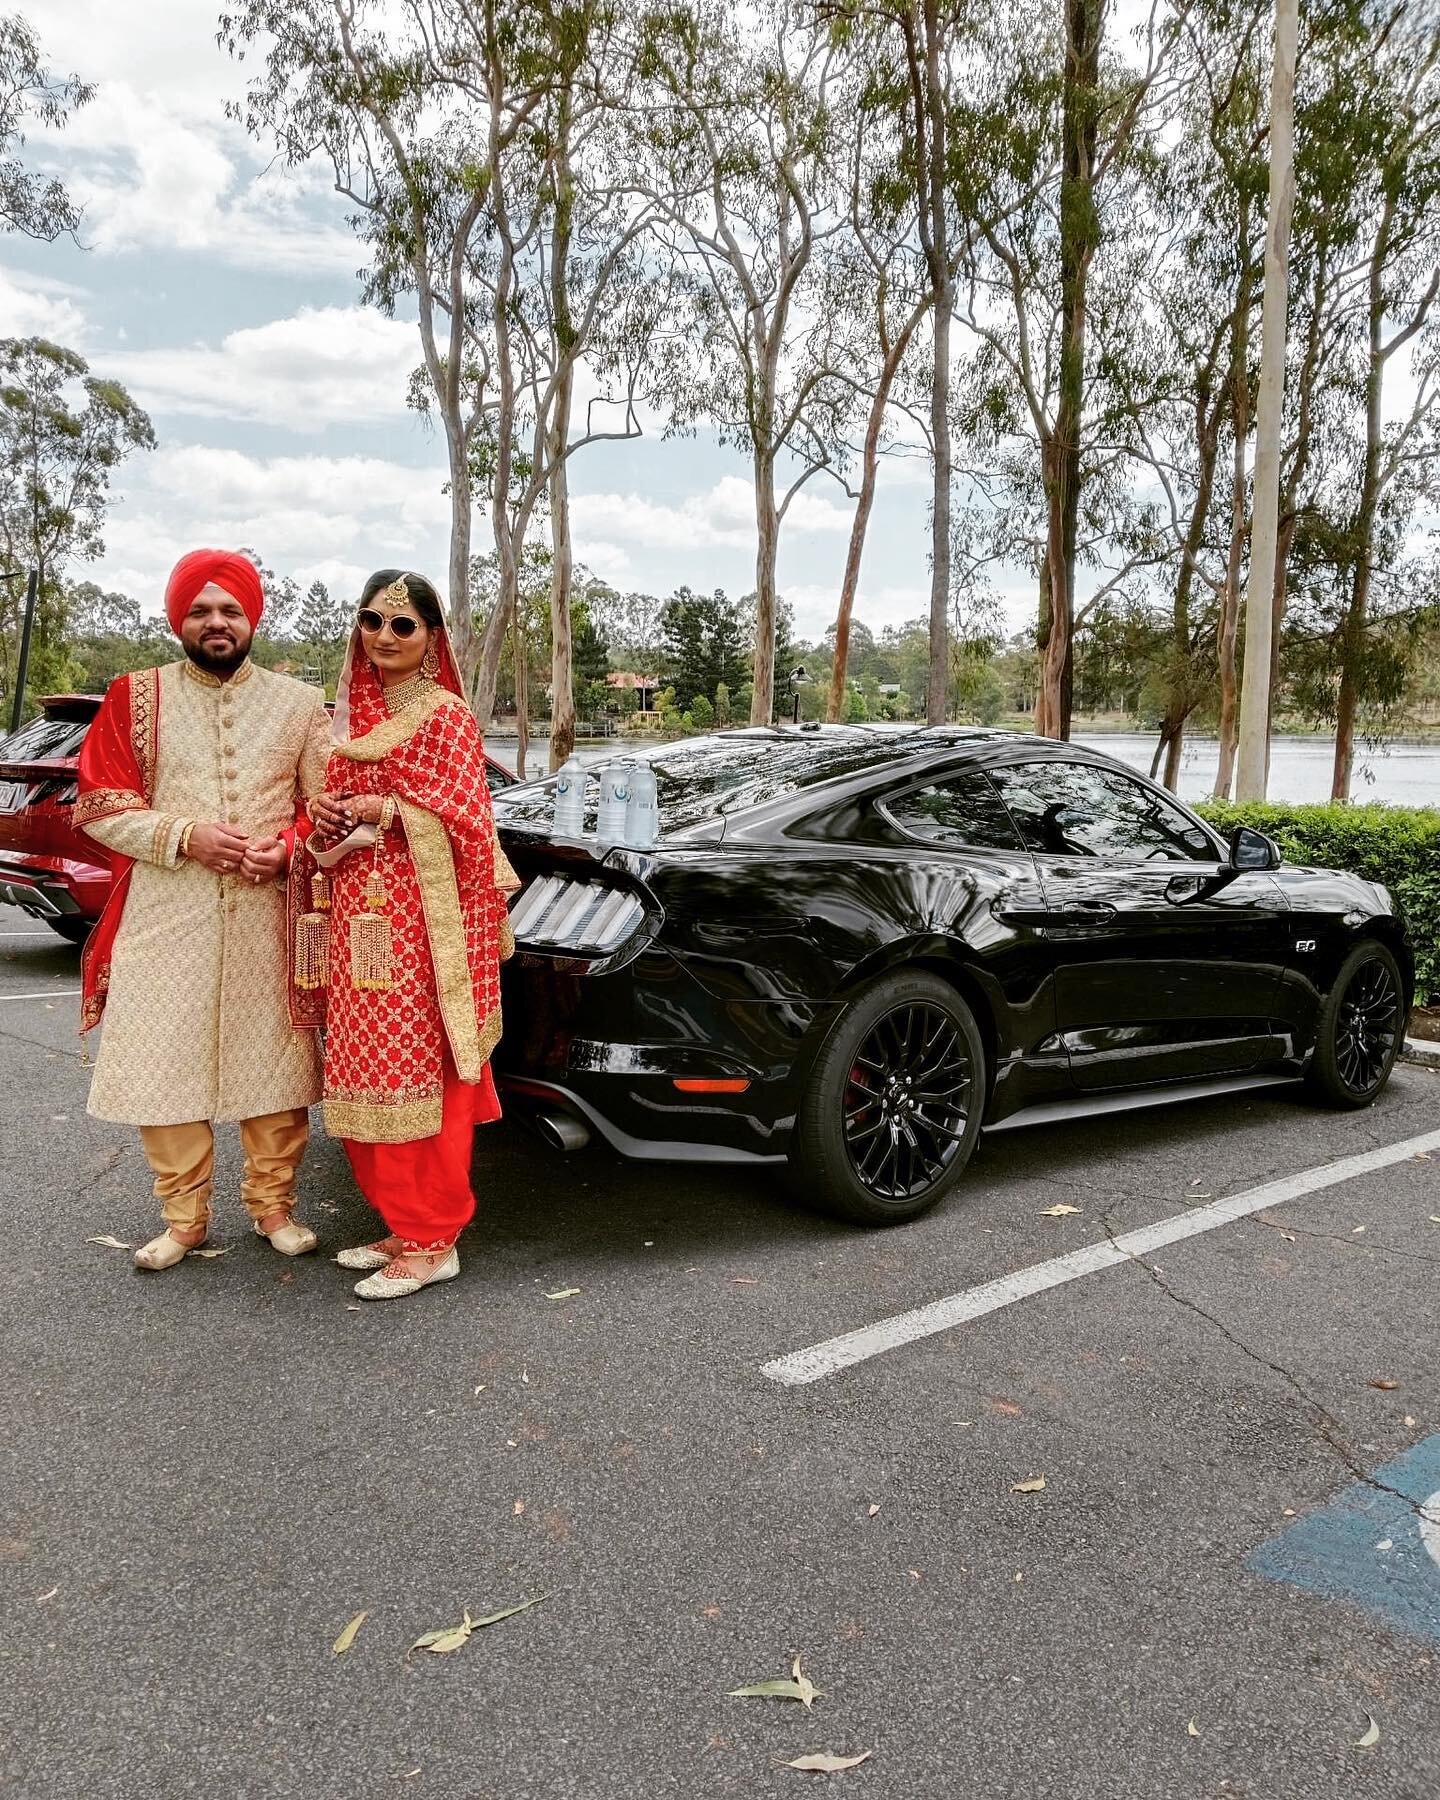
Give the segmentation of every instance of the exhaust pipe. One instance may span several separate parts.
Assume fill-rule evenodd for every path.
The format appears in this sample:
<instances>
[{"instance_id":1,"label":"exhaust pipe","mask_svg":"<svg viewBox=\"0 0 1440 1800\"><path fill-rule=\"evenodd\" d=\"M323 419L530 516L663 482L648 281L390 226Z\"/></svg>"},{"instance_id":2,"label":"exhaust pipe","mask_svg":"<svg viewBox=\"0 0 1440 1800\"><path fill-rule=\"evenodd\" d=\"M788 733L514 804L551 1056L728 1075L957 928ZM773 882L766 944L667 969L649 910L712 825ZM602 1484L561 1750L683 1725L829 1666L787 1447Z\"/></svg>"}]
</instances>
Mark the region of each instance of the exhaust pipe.
<instances>
[{"instance_id":1,"label":"exhaust pipe","mask_svg":"<svg viewBox=\"0 0 1440 1800\"><path fill-rule=\"evenodd\" d=\"M552 1149L567 1153L584 1148L590 1141L590 1132L587 1126L570 1115L556 1111L539 1111L535 1117L536 1128L542 1140Z\"/></svg>"}]
</instances>

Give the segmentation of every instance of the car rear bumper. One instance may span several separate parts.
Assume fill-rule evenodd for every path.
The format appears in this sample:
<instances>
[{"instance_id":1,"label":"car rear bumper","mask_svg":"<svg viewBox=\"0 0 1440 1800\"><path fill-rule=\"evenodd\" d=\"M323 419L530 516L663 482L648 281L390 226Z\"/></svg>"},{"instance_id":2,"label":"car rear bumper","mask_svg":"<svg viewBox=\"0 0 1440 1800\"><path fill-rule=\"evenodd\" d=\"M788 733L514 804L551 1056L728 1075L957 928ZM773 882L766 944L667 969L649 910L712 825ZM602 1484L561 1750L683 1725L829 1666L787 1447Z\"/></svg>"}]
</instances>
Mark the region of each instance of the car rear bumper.
<instances>
[{"instance_id":1,"label":"car rear bumper","mask_svg":"<svg viewBox=\"0 0 1440 1800\"><path fill-rule=\"evenodd\" d=\"M0 853L0 903L13 904L36 918L98 918L108 896L112 878L108 870L69 859L5 852Z\"/></svg>"}]
</instances>

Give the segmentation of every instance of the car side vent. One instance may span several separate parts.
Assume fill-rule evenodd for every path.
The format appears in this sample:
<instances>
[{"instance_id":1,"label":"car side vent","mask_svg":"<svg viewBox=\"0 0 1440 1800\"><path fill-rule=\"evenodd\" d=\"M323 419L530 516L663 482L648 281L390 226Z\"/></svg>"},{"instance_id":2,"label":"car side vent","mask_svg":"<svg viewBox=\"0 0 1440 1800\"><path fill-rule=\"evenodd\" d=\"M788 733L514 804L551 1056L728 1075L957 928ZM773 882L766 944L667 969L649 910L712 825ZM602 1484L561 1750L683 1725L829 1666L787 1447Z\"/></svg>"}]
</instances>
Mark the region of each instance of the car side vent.
<instances>
[{"instance_id":1,"label":"car side vent","mask_svg":"<svg viewBox=\"0 0 1440 1800\"><path fill-rule=\"evenodd\" d=\"M518 944L605 954L619 947L639 924L645 910L640 899L628 891L600 883L549 876L532 881L519 896L509 915Z\"/></svg>"}]
</instances>

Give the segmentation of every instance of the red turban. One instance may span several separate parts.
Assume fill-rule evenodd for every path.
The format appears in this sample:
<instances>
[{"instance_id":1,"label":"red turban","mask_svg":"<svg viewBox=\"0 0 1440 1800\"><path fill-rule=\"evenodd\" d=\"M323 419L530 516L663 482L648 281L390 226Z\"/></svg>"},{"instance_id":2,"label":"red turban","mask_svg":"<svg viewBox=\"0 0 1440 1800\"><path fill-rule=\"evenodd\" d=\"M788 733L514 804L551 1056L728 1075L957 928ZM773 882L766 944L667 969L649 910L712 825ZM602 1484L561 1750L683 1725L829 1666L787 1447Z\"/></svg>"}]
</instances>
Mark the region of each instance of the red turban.
<instances>
[{"instance_id":1,"label":"red turban","mask_svg":"<svg viewBox=\"0 0 1440 1800\"><path fill-rule=\"evenodd\" d=\"M226 591L242 606L253 630L258 625L264 606L264 594L259 572L255 564L239 553L213 549L200 549L183 556L173 570L166 588L166 610L171 627L177 634L192 602L205 586L213 583Z\"/></svg>"}]
</instances>

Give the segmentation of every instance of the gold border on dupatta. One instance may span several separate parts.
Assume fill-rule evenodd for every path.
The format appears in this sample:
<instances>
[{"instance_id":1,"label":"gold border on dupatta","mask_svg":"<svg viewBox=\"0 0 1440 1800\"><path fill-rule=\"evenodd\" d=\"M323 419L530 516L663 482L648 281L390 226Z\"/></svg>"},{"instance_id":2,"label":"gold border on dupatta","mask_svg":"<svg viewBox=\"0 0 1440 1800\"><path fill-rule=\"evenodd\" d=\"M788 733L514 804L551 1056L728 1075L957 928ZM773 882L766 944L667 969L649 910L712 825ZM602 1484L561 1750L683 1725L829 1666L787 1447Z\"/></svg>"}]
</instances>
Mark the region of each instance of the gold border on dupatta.
<instances>
[{"instance_id":1,"label":"gold border on dupatta","mask_svg":"<svg viewBox=\"0 0 1440 1800\"><path fill-rule=\"evenodd\" d=\"M383 720L363 736L334 746L333 753L346 759L364 763L376 763L408 741L432 715L443 707L465 705L461 700L438 686L424 699L402 713Z\"/></svg>"},{"instance_id":2,"label":"gold border on dupatta","mask_svg":"<svg viewBox=\"0 0 1440 1800\"><path fill-rule=\"evenodd\" d=\"M457 1073L463 1082L479 1081L487 1052L477 1020L474 990L468 958L465 927L451 843L443 823L433 814L403 799L397 801L417 877L436 980L437 996ZM493 1041L498 1041L498 1021Z\"/></svg>"},{"instance_id":3,"label":"gold border on dupatta","mask_svg":"<svg viewBox=\"0 0 1440 1800\"><path fill-rule=\"evenodd\" d=\"M75 826L80 827L131 811L146 809L147 803L142 795L131 789L96 788L80 796L74 804L72 816Z\"/></svg>"}]
</instances>

